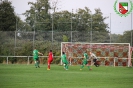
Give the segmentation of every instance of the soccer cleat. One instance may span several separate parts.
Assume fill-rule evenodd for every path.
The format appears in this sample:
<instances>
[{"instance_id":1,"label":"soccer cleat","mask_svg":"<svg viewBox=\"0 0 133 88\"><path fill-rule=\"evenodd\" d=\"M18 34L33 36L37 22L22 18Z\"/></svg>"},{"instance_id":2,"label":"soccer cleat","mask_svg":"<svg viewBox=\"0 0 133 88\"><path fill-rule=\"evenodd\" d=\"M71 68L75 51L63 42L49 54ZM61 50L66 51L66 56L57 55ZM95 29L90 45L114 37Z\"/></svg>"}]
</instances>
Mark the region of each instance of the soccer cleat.
<instances>
[{"instance_id":1,"label":"soccer cleat","mask_svg":"<svg viewBox=\"0 0 133 88\"><path fill-rule=\"evenodd\" d=\"M81 68L80 70L82 70Z\"/></svg>"},{"instance_id":2,"label":"soccer cleat","mask_svg":"<svg viewBox=\"0 0 133 88\"><path fill-rule=\"evenodd\" d=\"M92 68L88 69L91 70L92 70Z\"/></svg>"},{"instance_id":3,"label":"soccer cleat","mask_svg":"<svg viewBox=\"0 0 133 88\"><path fill-rule=\"evenodd\" d=\"M97 67L99 67L99 65L97 64L94 65Z\"/></svg>"},{"instance_id":4,"label":"soccer cleat","mask_svg":"<svg viewBox=\"0 0 133 88\"><path fill-rule=\"evenodd\" d=\"M50 70L48 67L47 70Z\"/></svg>"}]
</instances>

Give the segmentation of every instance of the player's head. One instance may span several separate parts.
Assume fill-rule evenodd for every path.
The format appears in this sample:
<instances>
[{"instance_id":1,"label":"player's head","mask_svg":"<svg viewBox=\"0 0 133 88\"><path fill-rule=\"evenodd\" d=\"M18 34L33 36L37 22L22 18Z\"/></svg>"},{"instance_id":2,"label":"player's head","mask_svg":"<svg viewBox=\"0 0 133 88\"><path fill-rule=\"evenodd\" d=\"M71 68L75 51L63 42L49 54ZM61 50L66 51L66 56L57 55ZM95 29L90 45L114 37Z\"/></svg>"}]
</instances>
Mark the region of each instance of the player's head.
<instances>
[{"instance_id":1,"label":"player's head","mask_svg":"<svg viewBox=\"0 0 133 88\"><path fill-rule=\"evenodd\" d=\"M52 52L52 50L49 51Z\"/></svg>"},{"instance_id":2,"label":"player's head","mask_svg":"<svg viewBox=\"0 0 133 88\"><path fill-rule=\"evenodd\" d=\"M36 49L36 47L33 48Z\"/></svg>"},{"instance_id":3,"label":"player's head","mask_svg":"<svg viewBox=\"0 0 133 88\"><path fill-rule=\"evenodd\" d=\"M65 52L62 52L62 54L65 54Z\"/></svg>"},{"instance_id":4,"label":"player's head","mask_svg":"<svg viewBox=\"0 0 133 88\"><path fill-rule=\"evenodd\" d=\"M92 52L89 53L92 54Z\"/></svg>"}]
</instances>

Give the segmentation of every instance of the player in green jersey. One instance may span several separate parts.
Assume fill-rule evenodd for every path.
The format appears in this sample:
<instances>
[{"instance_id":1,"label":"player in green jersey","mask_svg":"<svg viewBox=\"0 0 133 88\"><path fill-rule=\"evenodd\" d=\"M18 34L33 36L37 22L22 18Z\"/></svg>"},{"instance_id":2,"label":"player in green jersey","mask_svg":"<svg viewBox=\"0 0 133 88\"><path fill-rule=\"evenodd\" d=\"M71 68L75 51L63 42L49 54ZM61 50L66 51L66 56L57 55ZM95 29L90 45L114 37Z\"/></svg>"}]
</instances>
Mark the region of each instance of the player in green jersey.
<instances>
[{"instance_id":1,"label":"player in green jersey","mask_svg":"<svg viewBox=\"0 0 133 88\"><path fill-rule=\"evenodd\" d=\"M80 70L82 70L84 66L88 64L88 61L89 57L86 51L84 54L84 58L82 62L82 64ZM92 70L89 65L87 66L89 70Z\"/></svg>"},{"instance_id":2,"label":"player in green jersey","mask_svg":"<svg viewBox=\"0 0 133 88\"><path fill-rule=\"evenodd\" d=\"M62 52L61 60L62 60L64 67L64 69L68 70L68 63L67 58L65 52Z\"/></svg>"},{"instance_id":3,"label":"player in green jersey","mask_svg":"<svg viewBox=\"0 0 133 88\"><path fill-rule=\"evenodd\" d=\"M39 62L39 56L38 58L39 54L42 55L43 55L43 54L39 52L36 48L34 48L33 53L33 60L34 58L36 68L39 67L40 69Z\"/></svg>"}]
</instances>

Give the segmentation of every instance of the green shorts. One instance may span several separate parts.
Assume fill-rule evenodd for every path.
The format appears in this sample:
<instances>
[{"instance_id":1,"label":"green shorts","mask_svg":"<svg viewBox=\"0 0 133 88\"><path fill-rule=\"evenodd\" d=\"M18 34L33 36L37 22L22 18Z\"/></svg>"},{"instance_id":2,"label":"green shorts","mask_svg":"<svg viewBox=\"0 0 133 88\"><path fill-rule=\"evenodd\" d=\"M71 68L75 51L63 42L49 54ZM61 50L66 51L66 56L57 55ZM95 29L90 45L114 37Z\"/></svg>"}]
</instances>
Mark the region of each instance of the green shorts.
<instances>
[{"instance_id":1,"label":"green shorts","mask_svg":"<svg viewBox=\"0 0 133 88\"><path fill-rule=\"evenodd\" d=\"M61 61L65 64L68 64L68 61Z\"/></svg>"},{"instance_id":2,"label":"green shorts","mask_svg":"<svg viewBox=\"0 0 133 88\"><path fill-rule=\"evenodd\" d=\"M87 65L88 63L88 61L87 60L83 60L82 64Z\"/></svg>"},{"instance_id":3,"label":"green shorts","mask_svg":"<svg viewBox=\"0 0 133 88\"><path fill-rule=\"evenodd\" d=\"M38 61L39 58L34 58L34 61Z\"/></svg>"}]
</instances>

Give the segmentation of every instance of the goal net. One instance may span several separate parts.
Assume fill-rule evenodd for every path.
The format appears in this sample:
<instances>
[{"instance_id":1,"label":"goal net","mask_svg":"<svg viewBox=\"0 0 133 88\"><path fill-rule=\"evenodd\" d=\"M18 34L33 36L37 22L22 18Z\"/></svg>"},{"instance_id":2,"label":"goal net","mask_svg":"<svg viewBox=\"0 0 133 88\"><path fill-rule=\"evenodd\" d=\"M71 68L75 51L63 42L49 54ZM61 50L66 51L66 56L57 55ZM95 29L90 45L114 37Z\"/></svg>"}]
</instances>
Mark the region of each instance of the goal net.
<instances>
[{"instance_id":1,"label":"goal net","mask_svg":"<svg viewBox=\"0 0 133 88\"><path fill-rule=\"evenodd\" d=\"M62 42L61 45L61 52L65 52L68 60L70 64L70 65L74 65L81 64L83 59L83 54L86 50L87 51L88 55L90 51L94 53L98 58L98 63L99 61L100 65L106 65L111 66L109 65L116 66L127 66L129 67L131 63L131 52L130 43L91 43L75 42ZM90 65L92 64L92 60L91 60L89 61L88 61Z\"/></svg>"}]
</instances>

